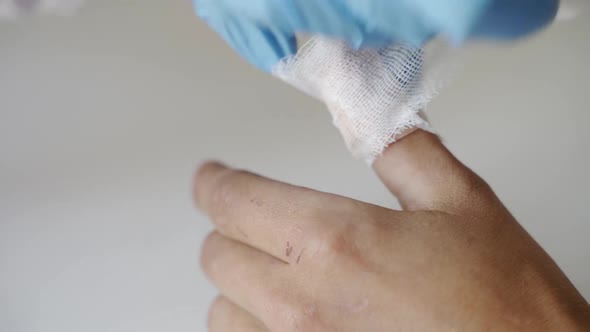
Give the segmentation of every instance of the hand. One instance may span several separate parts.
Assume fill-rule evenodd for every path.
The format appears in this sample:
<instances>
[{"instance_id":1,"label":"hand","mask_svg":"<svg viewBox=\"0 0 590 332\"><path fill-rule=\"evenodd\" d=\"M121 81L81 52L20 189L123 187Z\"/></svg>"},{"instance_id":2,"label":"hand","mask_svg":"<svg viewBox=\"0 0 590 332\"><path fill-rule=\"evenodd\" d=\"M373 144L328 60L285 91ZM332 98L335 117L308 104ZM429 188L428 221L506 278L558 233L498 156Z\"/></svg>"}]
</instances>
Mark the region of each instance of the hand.
<instances>
[{"instance_id":1,"label":"hand","mask_svg":"<svg viewBox=\"0 0 590 332\"><path fill-rule=\"evenodd\" d=\"M382 46L395 42L405 42L419 46L437 34L444 34L456 43L470 37L499 38L517 38L537 30L553 20L559 5L559 0L415 0L410 1L398 0L247 0L193 0L198 15L202 18L244 57L263 70L269 71L281 59L296 52L295 33L302 32L329 36L347 40L352 47L371 46Z\"/></svg>"},{"instance_id":2,"label":"hand","mask_svg":"<svg viewBox=\"0 0 590 332\"><path fill-rule=\"evenodd\" d=\"M202 268L222 294L210 309L210 331L284 332L289 331L483 331L576 331L590 328L590 315L587 303L542 248L523 230L497 198L485 182L454 158L435 136L418 130L391 146L373 166L385 184L400 200L405 211L396 211L339 196L281 183L213 163L203 166L196 177L195 198L198 205L212 217L216 229L205 242L202 253Z\"/></svg>"}]
</instances>

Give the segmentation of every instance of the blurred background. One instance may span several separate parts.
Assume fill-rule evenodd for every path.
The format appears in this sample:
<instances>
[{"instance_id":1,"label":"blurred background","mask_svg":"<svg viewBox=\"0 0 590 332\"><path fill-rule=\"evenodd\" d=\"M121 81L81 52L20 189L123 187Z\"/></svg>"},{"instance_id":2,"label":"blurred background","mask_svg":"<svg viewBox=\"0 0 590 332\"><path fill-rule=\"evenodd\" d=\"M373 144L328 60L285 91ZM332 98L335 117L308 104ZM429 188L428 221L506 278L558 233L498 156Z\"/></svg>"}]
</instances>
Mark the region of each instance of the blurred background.
<instances>
[{"instance_id":1,"label":"blurred background","mask_svg":"<svg viewBox=\"0 0 590 332\"><path fill-rule=\"evenodd\" d=\"M90 2L77 16L0 22L0 332L67 331L204 331L208 304L216 293L198 269L199 245L212 226L193 206L190 193L192 174L200 162L213 158L281 180L396 208L396 203L363 162L352 160L322 105L246 64L193 15L189 0L106 0ZM428 108L429 117L453 152L486 179L528 231L545 247L586 297L590 298L590 214L590 132L589 89L590 20L586 18L555 25L544 33L515 45L473 45L462 53L466 65L453 84Z\"/></svg>"}]
</instances>

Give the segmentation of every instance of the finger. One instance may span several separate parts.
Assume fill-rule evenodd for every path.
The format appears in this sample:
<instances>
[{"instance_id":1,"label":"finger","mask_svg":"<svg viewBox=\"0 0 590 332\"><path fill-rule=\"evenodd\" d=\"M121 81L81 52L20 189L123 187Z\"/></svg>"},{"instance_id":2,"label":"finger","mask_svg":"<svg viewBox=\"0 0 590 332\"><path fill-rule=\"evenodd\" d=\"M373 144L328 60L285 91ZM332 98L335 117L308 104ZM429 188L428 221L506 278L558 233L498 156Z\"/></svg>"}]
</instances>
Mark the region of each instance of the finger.
<instances>
[{"instance_id":1,"label":"finger","mask_svg":"<svg viewBox=\"0 0 590 332\"><path fill-rule=\"evenodd\" d=\"M268 331L262 322L261 322L249 313L226 298L220 295L213 303L210 308L208 322L210 332L266 332Z\"/></svg>"},{"instance_id":2,"label":"finger","mask_svg":"<svg viewBox=\"0 0 590 332\"><path fill-rule=\"evenodd\" d=\"M423 210L437 210L449 212L457 212L476 207L483 201L496 201L495 196L483 180L453 156L436 135L418 130L388 147L382 156L376 160L373 166L376 172L386 186L399 200L403 208L410 211Z\"/></svg>"},{"instance_id":3,"label":"finger","mask_svg":"<svg viewBox=\"0 0 590 332\"><path fill-rule=\"evenodd\" d=\"M304 252L310 253L327 238L347 223L352 222L359 224L359 220L367 220L365 213L376 207L359 203L351 199L294 186L264 178L247 172L230 169L216 163L208 163L201 168L196 177L194 195L198 206L209 214L219 232L225 236L242 242L265 252L286 262L299 263Z\"/></svg>"},{"instance_id":4,"label":"finger","mask_svg":"<svg viewBox=\"0 0 590 332\"><path fill-rule=\"evenodd\" d=\"M552 22L556 16L560 6L560 0L537 0L533 1L492 1L490 5L482 16L472 32L472 36L477 38L510 39L520 38L537 31Z\"/></svg>"},{"instance_id":5,"label":"finger","mask_svg":"<svg viewBox=\"0 0 590 332\"><path fill-rule=\"evenodd\" d=\"M205 241L201 256L201 266L205 273L222 295L263 322L267 323L273 309L279 307L281 303L285 303L289 289L286 285L294 286L294 280L293 269L289 269L289 265L271 256L214 232Z\"/></svg>"},{"instance_id":6,"label":"finger","mask_svg":"<svg viewBox=\"0 0 590 332\"><path fill-rule=\"evenodd\" d=\"M196 14L206 22L214 30L236 51L243 57L258 68L270 73L276 64L287 57L296 53L297 45L295 34L290 30L288 25L282 24L285 20L278 20L276 24L263 23L267 18L262 15L267 12L263 10L251 10L255 8L262 8L267 5L261 0L256 3L252 1L245 2L235 1L229 6L222 1L211 1L193 0Z\"/></svg>"}]
</instances>

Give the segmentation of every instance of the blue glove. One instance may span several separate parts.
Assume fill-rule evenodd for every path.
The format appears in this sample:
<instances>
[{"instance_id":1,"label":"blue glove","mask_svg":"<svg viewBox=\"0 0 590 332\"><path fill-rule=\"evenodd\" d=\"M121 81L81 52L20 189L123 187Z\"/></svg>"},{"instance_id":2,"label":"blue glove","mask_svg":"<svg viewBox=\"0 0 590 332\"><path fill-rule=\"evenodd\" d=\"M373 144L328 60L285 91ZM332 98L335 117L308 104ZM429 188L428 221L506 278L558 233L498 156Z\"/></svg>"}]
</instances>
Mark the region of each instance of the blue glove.
<instances>
[{"instance_id":1,"label":"blue glove","mask_svg":"<svg viewBox=\"0 0 590 332\"><path fill-rule=\"evenodd\" d=\"M202 18L245 58L261 69L268 71L281 59L297 52L296 33L317 34L346 40L353 48L384 46L397 41L419 46L437 35L446 35L455 45L469 38L493 38L508 39L517 38L536 31L552 21L559 6L559 0L193 0L198 15Z\"/></svg>"}]
</instances>

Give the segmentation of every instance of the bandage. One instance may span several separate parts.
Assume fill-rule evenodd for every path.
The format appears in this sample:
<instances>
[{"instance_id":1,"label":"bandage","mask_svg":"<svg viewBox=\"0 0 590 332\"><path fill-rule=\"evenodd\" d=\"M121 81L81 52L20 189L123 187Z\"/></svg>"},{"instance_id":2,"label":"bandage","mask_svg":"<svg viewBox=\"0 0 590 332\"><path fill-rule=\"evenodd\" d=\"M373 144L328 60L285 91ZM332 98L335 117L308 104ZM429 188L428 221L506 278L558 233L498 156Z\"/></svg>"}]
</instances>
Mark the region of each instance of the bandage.
<instances>
[{"instance_id":1,"label":"bandage","mask_svg":"<svg viewBox=\"0 0 590 332\"><path fill-rule=\"evenodd\" d=\"M321 37L314 37L304 44L295 55L284 59L273 70L274 75L304 92L324 102L332 115L334 124L340 131L348 148L354 157L365 160L369 165L383 152L386 147L415 129L433 131L421 112L445 83L451 71L446 54L447 46L440 41L425 49L398 44L378 49L352 50L346 43Z\"/></svg>"}]
</instances>

